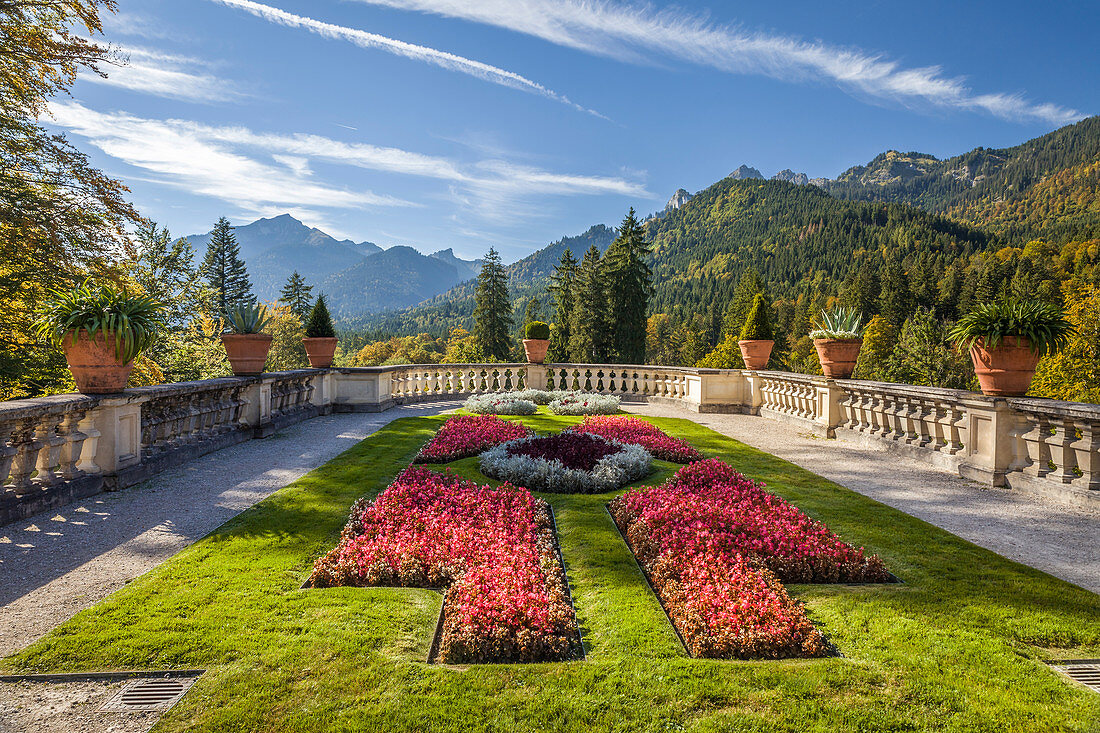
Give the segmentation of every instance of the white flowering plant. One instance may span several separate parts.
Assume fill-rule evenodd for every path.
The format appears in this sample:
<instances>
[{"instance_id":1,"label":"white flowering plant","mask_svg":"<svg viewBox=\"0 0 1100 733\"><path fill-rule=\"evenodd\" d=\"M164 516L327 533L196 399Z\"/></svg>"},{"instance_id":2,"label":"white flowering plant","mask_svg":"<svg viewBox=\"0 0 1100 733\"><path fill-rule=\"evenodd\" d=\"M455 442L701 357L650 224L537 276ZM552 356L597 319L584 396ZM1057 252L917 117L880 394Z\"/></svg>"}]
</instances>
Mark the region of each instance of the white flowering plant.
<instances>
[{"instance_id":1,"label":"white flowering plant","mask_svg":"<svg viewBox=\"0 0 1100 733\"><path fill-rule=\"evenodd\" d=\"M514 393L494 393L488 394L474 395L468 398L464 405L465 409L476 414L513 415L531 415L537 413L537 407L535 403L529 400L516 398Z\"/></svg>"},{"instance_id":2,"label":"white flowering plant","mask_svg":"<svg viewBox=\"0 0 1100 733\"><path fill-rule=\"evenodd\" d=\"M613 414L619 411L621 400L620 396L591 393L571 393L549 402L549 410L553 413L559 415L604 415Z\"/></svg>"},{"instance_id":3,"label":"white flowering plant","mask_svg":"<svg viewBox=\"0 0 1100 733\"><path fill-rule=\"evenodd\" d=\"M485 475L536 491L559 493L601 493L615 490L642 478L651 472L652 457L645 449L635 445L627 445L590 434L564 432L557 435L523 438L498 445L482 453L479 460L480 470Z\"/></svg>"}]
</instances>

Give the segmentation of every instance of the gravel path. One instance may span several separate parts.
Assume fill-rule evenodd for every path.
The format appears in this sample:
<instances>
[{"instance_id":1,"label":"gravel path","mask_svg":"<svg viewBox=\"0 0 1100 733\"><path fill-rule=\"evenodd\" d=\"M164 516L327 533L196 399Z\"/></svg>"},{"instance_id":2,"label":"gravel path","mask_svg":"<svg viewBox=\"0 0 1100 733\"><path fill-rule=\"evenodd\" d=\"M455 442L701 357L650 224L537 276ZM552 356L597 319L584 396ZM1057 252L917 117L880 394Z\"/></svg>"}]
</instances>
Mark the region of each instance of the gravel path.
<instances>
[{"instance_id":1,"label":"gravel path","mask_svg":"<svg viewBox=\"0 0 1100 733\"><path fill-rule=\"evenodd\" d=\"M145 573L245 509L341 453L391 421L406 416L435 414L458 407L458 401L398 407L382 413L333 414L293 425L268 438L238 444L161 473L143 484L117 492L107 493L0 528L0 656L6 656L25 647L79 611L108 596L134 578Z\"/></svg>"},{"instance_id":2,"label":"gravel path","mask_svg":"<svg viewBox=\"0 0 1100 733\"><path fill-rule=\"evenodd\" d=\"M796 427L768 419L746 415L696 414L671 406L624 404L622 409L642 415L687 418L711 429L789 461L848 488L942 528L977 545L1100 594L1100 513L1049 499L1004 489L989 489L928 464L839 440L827 440L799 432Z\"/></svg>"}]
</instances>

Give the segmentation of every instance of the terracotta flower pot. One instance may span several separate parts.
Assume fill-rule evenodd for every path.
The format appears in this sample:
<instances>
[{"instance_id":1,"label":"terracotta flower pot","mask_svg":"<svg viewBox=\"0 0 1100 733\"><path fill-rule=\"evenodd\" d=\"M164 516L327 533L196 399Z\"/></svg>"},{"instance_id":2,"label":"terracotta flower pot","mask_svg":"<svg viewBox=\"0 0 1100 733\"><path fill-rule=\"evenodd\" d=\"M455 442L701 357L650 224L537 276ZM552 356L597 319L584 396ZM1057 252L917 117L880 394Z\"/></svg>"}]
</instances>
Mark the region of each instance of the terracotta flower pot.
<instances>
[{"instance_id":1,"label":"terracotta flower pot","mask_svg":"<svg viewBox=\"0 0 1100 733\"><path fill-rule=\"evenodd\" d=\"M740 340L738 343L746 368L750 370L757 370L765 368L769 360L774 344L774 340L755 340Z\"/></svg>"},{"instance_id":2,"label":"terracotta flower pot","mask_svg":"<svg viewBox=\"0 0 1100 733\"><path fill-rule=\"evenodd\" d=\"M114 340L108 341L102 333L98 334L94 340L89 338L87 331L81 331L74 344L71 331L65 335L62 345L68 364L78 391L85 394L107 394L120 392L125 389L133 366L133 361L121 363L116 356Z\"/></svg>"},{"instance_id":3,"label":"terracotta flower pot","mask_svg":"<svg viewBox=\"0 0 1100 733\"><path fill-rule=\"evenodd\" d=\"M528 363L539 364L544 362L550 343L548 339L524 339L523 344Z\"/></svg>"},{"instance_id":4,"label":"terracotta flower pot","mask_svg":"<svg viewBox=\"0 0 1100 733\"><path fill-rule=\"evenodd\" d=\"M827 378L842 379L850 378L855 368L862 343L862 339L813 339L818 354L823 373Z\"/></svg>"},{"instance_id":5,"label":"terracotta flower pot","mask_svg":"<svg viewBox=\"0 0 1100 733\"><path fill-rule=\"evenodd\" d=\"M311 368L327 368L331 366L334 358L334 354L338 340L336 337L304 337L303 342Z\"/></svg>"},{"instance_id":6,"label":"terracotta flower pot","mask_svg":"<svg viewBox=\"0 0 1100 733\"><path fill-rule=\"evenodd\" d=\"M997 347L988 351L980 341L971 348L970 353L977 377L983 394L994 396L1021 396L1026 394L1029 389L1039 361L1039 355L1031 350L1029 341L1025 338L1005 337Z\"/></svg>"},{"instance_id":7,"label":"terracotta flower pot","mask_svg":"<svg viewBox=\"0 0 1100 733\"><path fill-rule=\"evenodd\" d=\"M267 334L223 334L221 338L234 374L238 376L248 376L262 374L273 336Z\"/></svg>"}]
</instances>

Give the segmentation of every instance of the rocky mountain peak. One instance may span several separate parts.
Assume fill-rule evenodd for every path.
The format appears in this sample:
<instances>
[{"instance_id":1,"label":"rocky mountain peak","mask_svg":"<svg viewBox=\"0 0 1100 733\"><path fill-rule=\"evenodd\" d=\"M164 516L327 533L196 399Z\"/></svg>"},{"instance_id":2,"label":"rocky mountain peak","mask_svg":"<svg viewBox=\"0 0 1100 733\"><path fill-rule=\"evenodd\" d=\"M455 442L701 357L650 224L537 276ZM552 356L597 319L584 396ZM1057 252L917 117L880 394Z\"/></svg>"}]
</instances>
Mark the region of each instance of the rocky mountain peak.
<instances>
[{"instance_id":1,"label":"rocky mountain peak","mask_svg":"<svg viewBox=\"0 0 1100 733\"><path fill-rule=\"evenodd\" d=\"M758 170L752 167L743 164L726 177L737 180L754 179L764 179L763 174Z\"/></svg>"},{"instance_id":2,"label":"rocky mountain peak","mask_svg":"<svg viewBox=\"0 0 1100 733\"><path fill-rule=\"evenodd\" d=\"M692 194L680 187L672 196L669 200L664 209L665 213L672 211L679 208L688 202L692 198Z\"/></svg>"},{"instance_id":3,"label":"rocky mountain peak","mask_svg":"<svg viewBox=\"0 0 1100 733\"><path fill-rule=\"evenodd\" d=\"M810 181L806 173L796 173L788 168L780 171L773 176L772 180L784 181L792 183L796 185L808 185Z\"/></svg>"}]
</instances>

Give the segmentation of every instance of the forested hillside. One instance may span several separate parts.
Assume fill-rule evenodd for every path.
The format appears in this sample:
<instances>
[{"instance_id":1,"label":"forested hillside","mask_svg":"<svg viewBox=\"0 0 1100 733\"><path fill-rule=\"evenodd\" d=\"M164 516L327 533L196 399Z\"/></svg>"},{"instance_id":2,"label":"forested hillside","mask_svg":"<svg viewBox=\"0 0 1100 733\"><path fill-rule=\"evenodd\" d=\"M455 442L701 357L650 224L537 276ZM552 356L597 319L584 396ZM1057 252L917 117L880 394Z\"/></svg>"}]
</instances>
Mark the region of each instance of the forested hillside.
<instances>
[{"instance_id":1,"label":"forested hillside","mask_svg":"<svg viewBox=\"0 0 1100 733\"><path fill-rule=\"evenodd\" d=\"M1061 242L1076 238L1096 238L1100 217L1097 189L1097 165L1100 161L1100 117L1092 117L1010 148L998 149L979 148L942 161L917 153L900 154L895 151L881 154L866 166L854 166L834 181L827 182L824 187L836 197L854 200L905 203L925 210L986 226L1015 245L1041 236ZM1046 216L1051 209L1057 215Z\"/></svg>"}]
</instances>

